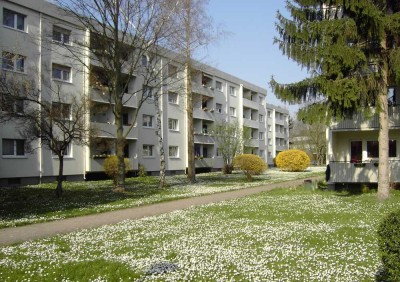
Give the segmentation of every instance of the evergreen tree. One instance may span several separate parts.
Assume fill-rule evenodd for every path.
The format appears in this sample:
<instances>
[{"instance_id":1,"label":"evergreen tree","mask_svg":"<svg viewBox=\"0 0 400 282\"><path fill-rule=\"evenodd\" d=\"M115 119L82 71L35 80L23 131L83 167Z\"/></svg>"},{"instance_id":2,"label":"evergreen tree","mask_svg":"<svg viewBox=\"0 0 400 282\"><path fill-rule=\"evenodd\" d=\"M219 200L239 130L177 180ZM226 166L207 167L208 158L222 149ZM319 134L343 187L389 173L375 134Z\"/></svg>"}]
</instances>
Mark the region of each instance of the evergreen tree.
<instances>
[{"instance_id":1,"label":"evergreen tree","mask_svg":"<svg viewBox=\"0 0 400 282\"><path fill-rule=\"evenodd\" d=\"M275 42L284 54L297 62L301 66L307 68L311 76L301 81L290 84L280 84L272 78L270 84L277 96L283 100L292 103L307 103L307 106L300 110L299 116L319 120L318 115L328 115L328 121L332 117L343 117L345 113L352 113L356 111L367 110L374 106L380 122L379 135L379 166L378 195L379 199L386 199L389 195L389 169L388 146L389 133L388 118L388 87L400 83L400 52L398 47L400 42L400 1L391 0L289 0L286 7L290 14L288 18L278 11L276 28L279 36L275 38Z\"/></svg>"}]
</instances>

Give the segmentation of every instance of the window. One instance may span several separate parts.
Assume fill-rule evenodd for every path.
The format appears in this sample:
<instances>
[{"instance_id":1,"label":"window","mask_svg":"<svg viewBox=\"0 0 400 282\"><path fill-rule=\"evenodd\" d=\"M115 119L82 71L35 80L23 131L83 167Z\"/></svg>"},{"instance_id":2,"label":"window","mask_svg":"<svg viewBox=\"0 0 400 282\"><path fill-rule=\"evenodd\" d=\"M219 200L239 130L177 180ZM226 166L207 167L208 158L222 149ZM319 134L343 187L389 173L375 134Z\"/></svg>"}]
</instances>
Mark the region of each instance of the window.
<instances>
[{"instance_id":1,"label":"window","mask_svg":"<svg viewBox=\"0 0 400 282\"><path fill-rule=\"evenodd\" d=\"M70 31L57 26L53 26L53 33L52 37L53 41L54 41L65 44L70 44Z\"/></svg>"},{"instance_id":2,"label":"window","mask_svg":"<svg viewBox=\"0 0 400 282\"><path fill-rule=\"evenodd\" d=\"M168 67L168 77L173 78L178 78L178 68L176 66L169 64Z\"/></svg>"},{"instance_id":3,"label":"window","mask_svg":"<svg viewBox=\"0 0 400 282\"><path fill-rule=\"evenodd\" d=\"M235 117L236 117L236 109L234 107L230 107L230 116Z\"/></svg>"},{"instance_id":4,"label":"window","mask_svg":"<svg viewBox=\"0 0 400 282\"><path fill-rule=\"evenodd\" d=\"M377 141L367 141L367 157L370 158L378 158L379 156L379 142Z\"/></svg>"},{"instance_id":5,"label":"window","mask_svg":"<svg viewBox=\"0 0 400 282\"><path fill-rule=\"evenodd\" d=\"M222 157L223 156L223 152L222 148L217 148L217 152L216 153L217 157Z\"/></svg>"},{"instance_id":6,"label":"window","mask_svg":"<svg viewBox=\"0 0 400 282\"><path fill-rule=\"evenodd\" d=\"M268 152L268 158L272 158L272 152Z\"/></svg>"},{"instance_id":7,"label":"window","mask_svg":"<svg viewBox=\"0 0 400 282\"><path fill-rule=\"evenodd\" d=\"M218 81L216 81L216 90L221 91L222 93L223 89L222 86L222 82Z\"/></svg>"},{"instance_id":8,"label":"window","mask_svg":"<svg viewBox=\"0 0 400 282\"><path fill-rule=\"evenodd\" d=\"M218 103L216 103L216 112L218 113L222 113L222 104Z\"/></svg>"},{"instance_id":9,"label":"window","mask_svg":"<svg viewBox=\"0 0 400 282\"><path fill-rule=\"evenodd\" d=\"M141 60L142 66L147 67L148 65L148 57L146 55L142 55L141 58Z\"/></svg>"},{"instance_id":10,"label":"window","mask_svg":"<svg viewBox=\"0 0 400 282\"><path fill-rule=\"evenodd\" d=\"M21 139L2 139L2 155L5 156L25 156L25 140Z\"/></svg>"},{"instance_id":11,"label":"window","mask_svg":"<svg viewBox=\"0 0 400 282\"><path fill-rule=\"evenodd\" d=\"M123 150L124 152L124 158L129 158L130 156L129 143L125 145Z\"/></svg>"},{"instance_id":12,"label":"window","mask_svg":"<svg viewBox=\"0 0 400 282\"><path fill-rule=\"evenodd\" d=\"M272 146L272 139L270 138L268 138L268 145L271 146Z\"/></svg>"},{"instance_id":13,"label":"window","mask_svg":"<svg viewBox=\"0 0 400 282\"><path fill-rule=\"evenodd\" d=\"M3 25L9 27L23 31L25 30L25 20L26 16L16 12L3 8Z\"/></svg>"},{"instance_id":14,"label":"window","mask_svg":"<svg viewBox=\"0 0 400 282\"><path fill-rule=\"evenodd\" d=\"M259 122L264 122L264 116L260 114L259 115Z\"/></svg>"},{"instance_id":15,"label":"window","mask_svg":"<svg viewBox=\"0 0 400 282\"><path fill-rule=\"evenodd\" d=\"M173 119L169 118L168 121L168 129L170 130L177 131L179 130L178 125L178 121L177 119Z\"/></svg>"},{"instance_id":16,"label":"window","mask_svg":"<svg viewBox=\"0 0 400 282\"><path fill-rule=\"evenodd\" d=\"M235 87L231 86L229 88L229 94L232 96L236 96L236 91Z\"/></svg>"},{"instance_id":17,"label":"window","mask_svg":"<svg viewBox=\"0 0 400 282\"><path fill-rule=\"evenodd\" d=\"M378 158L379 156L379 142L377 141L367 141L367 154L368 158ZM396 157L397 149L396 140L389 140L389 157Z\"/></svg>"},{"instance_id":18,"label":"window","mask_svg":"<svg viewBox=\"0 0 400 282\"><path fill-rule=\"evenodd\" d=\"M143 156L146 157L152 157L153 155L153 147L155 146L151 145L143 145Z\"/></svg>"},{"instance_id":19,"label":"window","mask_svg":"<svg viewBox=\"0 0 400 282\"><path fill-rule=\"evenodd\" d=\"M396 140L389 140L389 157L397 157L397 149Z\"/></svg>"},{"instance_id":20,"label":"window","mask_svg":"<svg viewBox=\"0 0 400 282\"><path fill-rule=\"evenodd\" d=\"M25 70L25 66L24 68L26 57L8 52L2 52L2 69L7 70L19 72L24 72Z\"/></svg>"},{"instance_id":21,"label":"window","mask_svg":"<svg viewBox=\"0 0 400 282\"><path fill-rule=\"evenodd\" d=\"M264 105L264 96L259 96L259 103L260 105Z\"/></svg>"},{"instance_id":22,"label":"window","mask_svg":"<svg viewBox=\"0 0 400 282\"><path fill-rule=\"evenodd\" d=\"M271 132L272 132L272 126L270 125L268 125L268 131Z\"/></svg>"},{"instance_id":23,"label":"window","mask_svg":"<svg viewBox=\"0 0 400 282\"><path fill-rule=\"evenodd\" d=\"M265 150L259 150L259 155L261 158L265 158Z\"/></svg>"},{"instance_id":24,"label":"window","mask_svg":"<svg viewBox=\"0 0 400 282\"><path fill-rule=\"evenodd\" d=\"M172 104L178 104L178 94L173 92L168 92L168 102Z\"/></svg>"},{"instance_id":25,"label":"window","mask_svg":"<svg viewBox=\"0 0 400 282\"><path fill-rule=\"evenodd\" d=\"M259 132L259 140L264 140L264 132Z\"/></svg>"},{"instance_id":26,"label":"window","mask_svg":"<svg viewBox=\"0 0 400 282\"><path fill-rule=\"evenodd\" d=\"M71 106L70 104L55 102L53 102L52 105L52 117L54 117L63 120L70 120L71 118Z\"/></svg>"},{"instance_id":27,"label":"window","mask_svg":"<svg viewBox=\"0 0 400 282\"><path fill-rule=\"evenodd\" d=\"M204 134L208 134L208 125L207 124L203 124L202 127L202 133Z\"/></svg>"},{"instance_id":28,"label":"window","mask_svg":"<svg viewBox=\"0 0 400 282\"><path fill-rule=\"evenodd\" d=\"M179 150L178 146L169 146L169 157L179 157Z\"/></svg>"},{"instance_id":29,"label":"window","mask_svg":"<svg viewBox=\"0 0 400 282\"><path fill-rule=\"evenodd\" d=\"M143 115L143 127L153 127L153 116L149 115Z\"/></svg>"},{"instance_id":30,"label":"window","mask_svg":"<svg viewBox=\"0 0 400 282\"><path fill-rule=\"evenodd\" d=\"M24 101L21 97L21 99L13 99L15 98L9 96L6 94L0 94L0 110L6 112L19 113L23 113L24 111Z\"/></svg>"},{"instance_id":31,"label":"window","mask_svg":"<svg viewBox=\"0 0 400 282\"><path fill-rule=\"evenodd\" d=\"M272 112L271 111L267 111L268 118L272 118Z\"/></svg>"},{"instance_id":32,"label":"window","mask_svg":"<svg viewBox=\"0 0 400 282\"><path fill-rule=\"evenodd\" d=\"M153 97L152 91L153 91L152 87L151 87L144 85L143 88L143 97L146 98L152 99Z\"/></svg>"},{"instance_id":33,"label":"window","mask_svg":"<svg viewBox=\"0 0 400 282\"><path fill-rule=\"evenodd\" d=\"M352 163L361 162L362 158L362 141L351 141L351 153L350 151L351 157L351 161Z\"/></svg>"},{"instance_id":34,"label":"window","mask_svg":"<svg viewBox=\"0 0 400 282\"><path fill-rule=\"evenodd\" d=\"M129 122L129 114L127 113L122 113L122 122L124 126L130 126L131 124Z\"/></svg>"},{"instance_id":35,"label":"window","mask_svg":"<svg viewBox=\"0 0 400 282\"><path fill-rule=\"evenodd\" d=\"M71 152L72 152L71 148L71 144L69 143L64 149L62 153L62 155L67 157L71 157ZM55 144L55 148L57 151L61 150L61 146L63 145L63 141L57 141ZM55 156L57 156L57 154L55 154L52 150L52 155Z\"/></svg>"},{"instance_id":36,"label":"window","mask_svg":"<svg viewBox=\"0 0 400 282\"><path fill-rule=\"evenodd\" d=\"M59 80L69 82L71 81L71 68L69 67L56 64L53 64L52 67L52 78L56 80Z\"/></svg>"}]
</instances>

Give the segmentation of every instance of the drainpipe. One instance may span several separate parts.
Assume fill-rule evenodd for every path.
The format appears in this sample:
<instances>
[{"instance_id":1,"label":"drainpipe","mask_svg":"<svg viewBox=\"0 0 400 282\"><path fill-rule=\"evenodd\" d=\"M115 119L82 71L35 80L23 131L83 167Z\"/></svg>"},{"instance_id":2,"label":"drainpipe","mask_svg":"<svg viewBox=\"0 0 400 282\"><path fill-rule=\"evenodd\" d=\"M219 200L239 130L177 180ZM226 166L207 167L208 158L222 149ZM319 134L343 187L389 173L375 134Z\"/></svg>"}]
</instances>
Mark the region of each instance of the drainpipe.
<instances>
[{"instance_id":1,"label":"drainpipe","mask_svg":"<svg viewBox=\"0 0 400 282\"><path fill-rule=\"evenodd\" d=\"M38 79L39 103L41 103L42 97L42 19L42 13L39 13L39 45L38 43L39 50L39 54L38 75ZM40 135L40 137L38 141L39 143L38 162L39 160L39 184L42 184L43 170L43 155L42 144L41 133L41 129L39 129L40 131L39 137ZM39 114L40 116L40 112L39 110ZM40 109L40 104L39 107Z\"/></svg>"}]
</instances>

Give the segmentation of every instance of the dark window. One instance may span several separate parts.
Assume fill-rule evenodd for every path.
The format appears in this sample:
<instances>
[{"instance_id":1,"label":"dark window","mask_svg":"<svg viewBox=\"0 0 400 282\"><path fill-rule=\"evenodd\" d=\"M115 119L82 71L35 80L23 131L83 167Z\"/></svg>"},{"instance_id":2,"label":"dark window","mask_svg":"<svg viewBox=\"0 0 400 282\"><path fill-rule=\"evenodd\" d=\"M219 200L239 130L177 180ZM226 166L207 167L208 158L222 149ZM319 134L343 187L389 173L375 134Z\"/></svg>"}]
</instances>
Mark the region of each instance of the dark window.
<instances>
[{"instance_id":1,"label":"dark window","mask_svg":"<svg viewBox=\"0 0 400 282\"><path fill-rule=\"evenodd\" d=\"M379 156L379 142L377 141L367 141L367 157L370 158L378 158Z\"/></svg>"},{"instance_id":2,"label":"dark window","mask_svg":"<svg viewBox=\"0 0 400 282\"><path fill-rule=\"evenodd\" d=\"M397 156L396 152L397 154L397 149L396 140L389 140L389 157L395 157Z\"/></svg>"},{"instance_id":3,"label":"dark window","mask_svg":"<svg viewBox=\"0 0 400 282\"><path fill-rule=\"evenodd\" d=\"M362 141L351 141L351 161L352 163L361 162L362 158Z\"/></svg>"},{"instance_id":4,"label":"dark window","mask_svg":"<svg viewBox=\"0 0 400 282\"><path fill-rule=\"evenodd\" d=\"M126 144L124 147L124 156L125 158L129 158L130 157L129 152L129 144Z\"/></svg>"},{"instance_id":5,"label":"dark window","mask_svg":"<svg viewBox=\"0 0 400 282\"><path fill-rule=\"evenodd\" d=\"M128 113L123 113L122 116L123 124L124 126L128 126L130 125L129 122L129 117Z\"/></svg>"}]
</instances>

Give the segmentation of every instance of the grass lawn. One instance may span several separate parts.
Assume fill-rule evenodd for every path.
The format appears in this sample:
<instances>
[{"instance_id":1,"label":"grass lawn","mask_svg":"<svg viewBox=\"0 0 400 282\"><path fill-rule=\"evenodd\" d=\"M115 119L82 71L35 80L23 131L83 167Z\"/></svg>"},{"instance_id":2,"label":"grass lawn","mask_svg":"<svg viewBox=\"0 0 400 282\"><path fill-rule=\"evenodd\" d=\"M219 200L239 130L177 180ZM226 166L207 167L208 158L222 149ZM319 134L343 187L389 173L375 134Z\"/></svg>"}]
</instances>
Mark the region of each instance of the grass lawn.
<instances>
[{"instance_id":1,"label":"grass lawn","mask_svg":"<svg viewBox=\"0 0 400 282\"><path fill-rule=\"evenodd\" d=\"M350 195L345 193L314 191L302 189L279 189L246 198L198 207L159 216L125 222L88 231L83 231L22 244L0 248L0 276L2 281L184 281L373 281L380 264L377 246L376 229L383 216L400 207L400 191L393 191L390 199L384 203L378 203L375 194ZM145 275L156 266L167 262L175 266L175 271L158 275Z\"/></svg>"},{"instance_id":2,"label":"grass lawn","mask_svg":"<svg viewBox=\"0 0 400 282\"><path fill-rule=\"evenodd\" d=\"M197 183L193 185L188 183L185 175L167 177L168 188L158 190L158 177L130 178L126 180L126 193L115 193L111 191L112 181L64 182L64 194L60 199L56 198L54 192L56 184L54 183L18 188L0 188L0 228L15 226L54 220L70 217L120 209L165 201L202 195L266 184L279 182L318 175L322 175L325 167L315 167L306 172L293 173L285 172L270 168L266 173L256 177L252 183L246 182L244 175L240 173L225 176L220 173L197 174Z\"/></svg>"}]
</instances>

